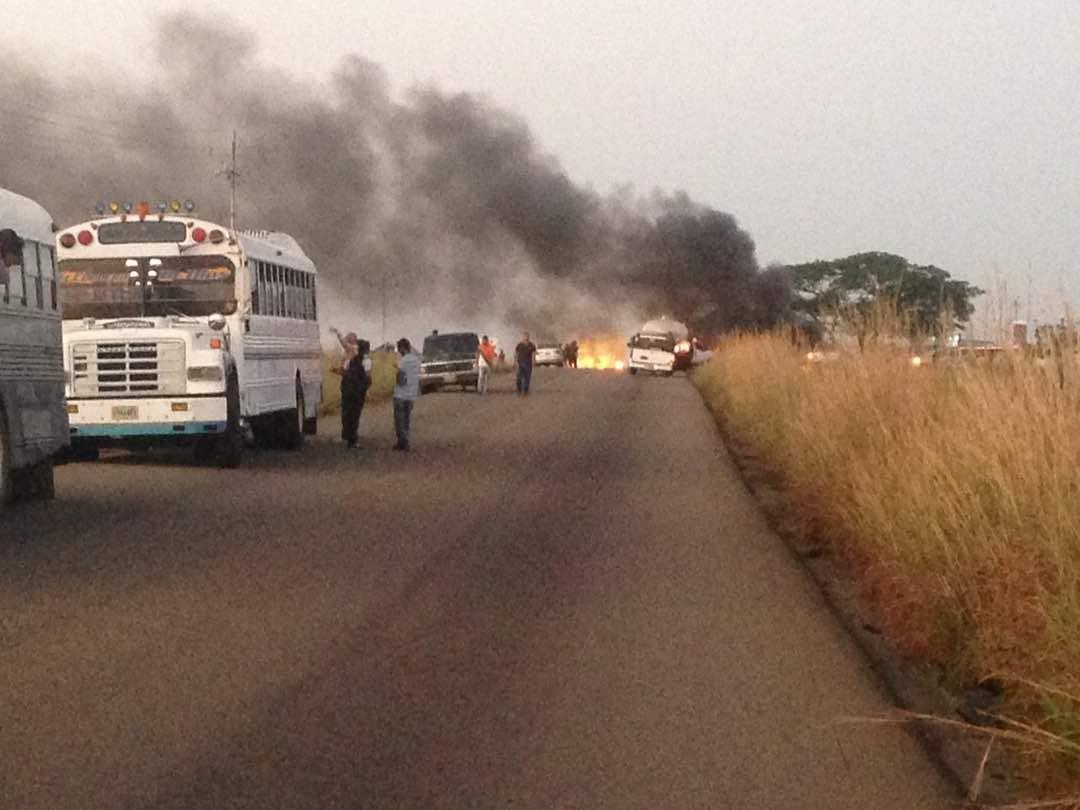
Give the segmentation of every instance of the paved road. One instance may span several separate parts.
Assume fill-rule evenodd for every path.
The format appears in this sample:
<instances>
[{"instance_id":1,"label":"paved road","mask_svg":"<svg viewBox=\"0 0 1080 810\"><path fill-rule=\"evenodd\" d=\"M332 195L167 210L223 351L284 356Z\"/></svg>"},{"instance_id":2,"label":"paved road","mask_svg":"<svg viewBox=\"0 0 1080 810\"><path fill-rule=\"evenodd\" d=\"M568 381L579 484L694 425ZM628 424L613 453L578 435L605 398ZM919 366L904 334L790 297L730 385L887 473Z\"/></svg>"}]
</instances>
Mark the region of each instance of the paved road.
<instances>
[{"instance_id":1,"label":"paved road","mask_svg":"<svg viewBox=\"0 0 1080 810\"><path fill-rule=\"evenodd\" d=\"M425 396L416 411L412 454L393 454L386 405L364 414L364 451L348 455L329 429L300 454L260 452L240 471L203 470L181 455L117 458L60 470L57 501L5 513L0 536L0 807L21 808L801 808L922 808L944 806L951 794L916 744L899 729L835 725L839 716L879 714L887 705L873 678L798 564L767 528L738 481L698 396L685 380L555 370L537 373L535 393L523 401L504 388L487 397L453 393Z\"/></svg>"}]
</instances>

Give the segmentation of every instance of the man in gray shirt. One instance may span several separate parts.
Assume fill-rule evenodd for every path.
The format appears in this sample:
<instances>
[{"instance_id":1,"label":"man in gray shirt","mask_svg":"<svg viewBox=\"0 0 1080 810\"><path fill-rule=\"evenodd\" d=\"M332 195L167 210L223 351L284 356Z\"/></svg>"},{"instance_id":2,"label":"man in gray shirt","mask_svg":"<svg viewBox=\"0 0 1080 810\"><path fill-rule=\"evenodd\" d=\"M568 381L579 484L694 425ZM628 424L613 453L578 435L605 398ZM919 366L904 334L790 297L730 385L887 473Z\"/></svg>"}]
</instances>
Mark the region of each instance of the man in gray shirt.
<instances>
[{"instance_id":1,"label":"man in gray shirt","mask_svg":"<svg viewBox=\"0 0 1080 810\"><path fill-rule=\"evenodd\" d=\"M412 352L411 342L402 337L397 343L397 350L400 357L397 366L396 385L393 396L394 423L397 442L394 446L395 450L408 451L412 408L420 393L420 383L421 361L419 356Z\"/></svg>"}]
</instances>

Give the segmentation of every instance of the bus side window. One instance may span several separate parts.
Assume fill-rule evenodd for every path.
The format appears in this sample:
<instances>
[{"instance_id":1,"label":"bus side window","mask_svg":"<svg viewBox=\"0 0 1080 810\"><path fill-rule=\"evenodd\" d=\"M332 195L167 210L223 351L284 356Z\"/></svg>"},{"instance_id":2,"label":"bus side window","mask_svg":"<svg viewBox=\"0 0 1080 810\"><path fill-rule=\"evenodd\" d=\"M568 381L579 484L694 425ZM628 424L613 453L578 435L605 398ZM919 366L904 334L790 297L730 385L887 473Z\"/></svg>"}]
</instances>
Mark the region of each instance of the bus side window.
<instances>
[{"instance_id":1,"label":"bus side window","mask_svg":"<svg viewBox=\"0 0 1080 810\"><path fill-rule=\"evenodd\" d=\"M276 299L276 295L274 279L274 270L272 265L266 264L264 270L266 285L266 292L267 296L264 302L264 311L266 315L271 316L275 315Z\"/></svg>"},{"instance_id":2,"label":"bus side window","mask_svg":"<svg viewBox=\"0 0 1080 810\"><path fill-rule=\"evenodd\" d=\"M273 289L273 312L274 318L281 318L281 268L275 265L271 265L270 268L271 289Z\"/></svg>"},{"instance_id":3,"label":"bus side window","mask_svg":"<svg viewBox=\"0 0 1080 810\"><path fill-rule=\"evenodd\" d=\"M293 272L290 268L285 268L286 290L286 298L285 302L286 308L286 317L290 318L294 317L293 282Z\"/></svg>"},{"instance_id":4,"label":"bus side window","mask_svg":"<svg viewBox=\"0 0 1080 810\"><path fill-rule=\"evenodd\" d=\"M247 265L250 269L248 273L252 280L252 314L256 316L259 312L259 262L254 260L249 259Z\"/></svg>"},{"instance_id":5,"label":"bus side window","mask_svg":"<svg viewBox=\"0 0 1080 810\"><path fill-rule=\"evenodd\" d=\"M26 248L26 242L23 246L13 257L8 255L7 262L14 258L14 264L6 264L7 278L7 288L4 301L17 306L26 306L27 302L26 295L26 281L24 265Z\"/></svg>"},{"instance_id":6,"label":"bus side window","mask_svg":"<svg viewBox=\"0 0 1080 810\"><path fill-rule=\"evenodd\" d=\"M277 318L281 318L282 307L281 304L281 268L275 265L270 265L270 277L274 282L270 285L273 289L273 315Z\"/></svg>"},{"instance_id":7,"label":"bus side window","mask_svg":"<svg viewBox=\"0 0 1080 810\"><path fill-rule=\"evenodd\" d=\"M36 242L26 241L23 248L23 261L24 279L26 286L24 294L28 308L43 309L42 282L38 260L39 260Z\"/></svg>"},{"instance_id":8,"label":"bus side window","mask_svg":"<svg viewBox=\"0 0 1080 810\"><path fill-rule=\"evenodd\" d=\"M303 317L306 321L311 319L311 312L310 277L308 273L302 273L303 311Z\"/></svg>"},{"instance_id":9,"label":"bus side window","mask_svg":"<svg viewBox=\"0 0 1080 810\"><path fill-rule=\"evenodd\" d=\"M316 293L317 289L316 278L312 276L311 298L312 308L312 319L316 321L318 316L317 307L317 297Z\"/></svg>"},{"instance_id":10,"label":"bus side window","mask_svg":"<svg viewBox=\"0 0 1080 810\"><path fill-rule=\"evenodd\" d=\"M47 301L47 307L55 311L58 309L58 297L54 247L45 245L38 245L39 260Z\"/></svg>"},{"instance_id":11,"label":"bus side window","mask_svg":"<svg viewBox=\"0 0 1080 810\"><path fill-rule=\"evenodd\" d=\"M265 316L271 314L270 308L272 303L272 299L270 295L269 278L269 273L268 268L265 262L259 261L259 268L260 308L260 314Z\"/></svg>"},{"instance_id":12,"label":"bus side window","mask_svg":"<svg viewBox=\"0 0 1080 810\"><path fill-rule=\"evenodd\" d=\"M285 318L285 268L279 267L278 270L278 314L283 318Z\"/></svg>"}]
</instances>

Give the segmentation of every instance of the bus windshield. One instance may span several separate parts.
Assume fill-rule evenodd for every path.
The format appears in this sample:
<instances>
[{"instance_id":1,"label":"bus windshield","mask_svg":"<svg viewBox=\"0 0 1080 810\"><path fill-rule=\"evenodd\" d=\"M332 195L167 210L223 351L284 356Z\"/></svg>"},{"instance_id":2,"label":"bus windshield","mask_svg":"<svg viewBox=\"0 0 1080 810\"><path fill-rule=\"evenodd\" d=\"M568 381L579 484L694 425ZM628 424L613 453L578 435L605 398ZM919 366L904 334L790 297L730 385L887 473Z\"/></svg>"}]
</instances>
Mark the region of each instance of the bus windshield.
<instances>
[{"instance_id":1,"label":"bus windshield","mask_svg":"<svg viewBox=\"0 0 1080 810\"><path fill-rule=\"evenodd\" d=\"M63 312L66 319L94 318L98 319L173 315L190 316L206 316L213 313L231 314L236 311L235 266L229 258L219 256L186 256L86 259L69 259L61 261L59 267L60 283L63 293Z\"/></svg>"}]
</instances>

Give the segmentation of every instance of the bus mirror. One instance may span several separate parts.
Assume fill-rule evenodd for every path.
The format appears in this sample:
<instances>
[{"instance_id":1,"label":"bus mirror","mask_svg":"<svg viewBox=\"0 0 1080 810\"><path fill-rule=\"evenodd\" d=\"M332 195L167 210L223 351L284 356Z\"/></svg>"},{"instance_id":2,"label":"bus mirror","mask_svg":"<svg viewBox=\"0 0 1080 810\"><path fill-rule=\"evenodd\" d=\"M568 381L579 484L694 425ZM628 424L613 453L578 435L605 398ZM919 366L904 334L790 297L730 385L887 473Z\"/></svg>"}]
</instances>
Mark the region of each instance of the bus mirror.
<instances>
[{"instance_id":1,"label":"bus mirror","mask_svg":"<svg viewBox=\"0 0 1080 810\"><path fill-rule=\"evenodd\" d=\"M226 320L223 314L217 313L212 313L208 319L208 324L210 328L216 331L220 331L224 329L226 325Z\"/></svg>"}]
</instances>

